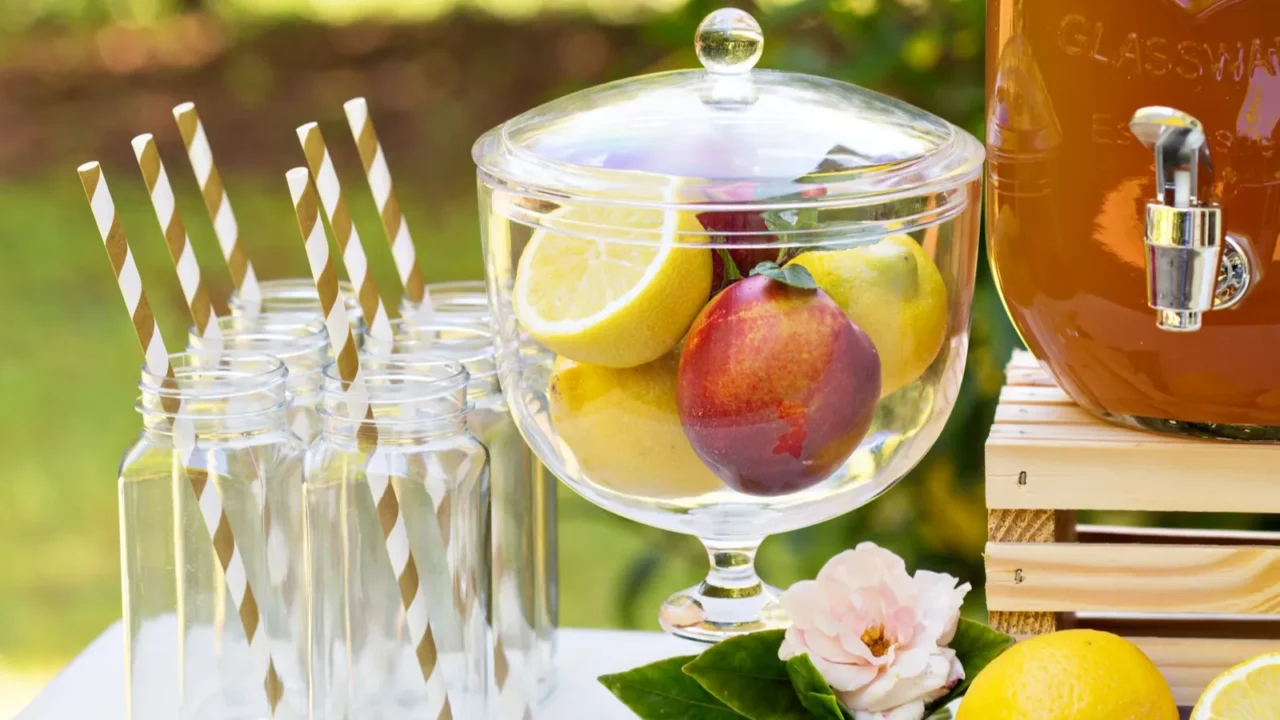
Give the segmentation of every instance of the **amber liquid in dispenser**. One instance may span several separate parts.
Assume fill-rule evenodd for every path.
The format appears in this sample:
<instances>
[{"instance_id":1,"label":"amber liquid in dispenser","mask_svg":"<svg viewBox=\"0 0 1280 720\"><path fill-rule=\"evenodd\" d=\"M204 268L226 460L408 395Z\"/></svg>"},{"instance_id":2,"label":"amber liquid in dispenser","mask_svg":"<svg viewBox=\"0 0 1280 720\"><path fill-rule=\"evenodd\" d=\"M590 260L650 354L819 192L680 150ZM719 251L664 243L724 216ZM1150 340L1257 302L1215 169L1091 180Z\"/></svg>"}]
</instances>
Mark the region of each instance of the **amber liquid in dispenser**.
<instances>
[{"instance_id":1,"label":"amber liquid in dispenser","mask_svg":"<svg viewBox=\"0 0 1280 720\"><path fill-rule=\"evenodd\" d=\"M1271 429L1227 427L1245 425L1280 426L1280 256L1276 255L1280 220L1280 158L1276 157L1276 127L1280 119L1280 10L1274 0L991 0L988 5L987 108L988 183L987 226L990 254L1003 299L1024 340L1074 398L1090 411L1131 424L1174 432L1232 437L1270 437ZM1129 131L1129 120L1140 107L1159 105L1185 111L1202 122L1213 162L1211 199L1222 205L1225 230L1248 240L1254 265L1253 287L1235 308L1205 313L1199 332L1179 333L1157 329L1156 312L1147 306L1144 252L1145 205L1156 196L1153 154Z\"/></svg>"}]
</instances>

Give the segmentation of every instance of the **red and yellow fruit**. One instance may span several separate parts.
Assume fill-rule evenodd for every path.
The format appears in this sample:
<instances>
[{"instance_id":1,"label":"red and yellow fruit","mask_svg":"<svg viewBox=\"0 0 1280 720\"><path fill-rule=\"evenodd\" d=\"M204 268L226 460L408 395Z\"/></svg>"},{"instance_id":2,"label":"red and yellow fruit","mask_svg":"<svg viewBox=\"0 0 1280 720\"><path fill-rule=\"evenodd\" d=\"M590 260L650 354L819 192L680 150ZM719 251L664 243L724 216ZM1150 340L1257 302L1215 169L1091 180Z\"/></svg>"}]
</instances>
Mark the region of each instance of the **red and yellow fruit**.
<instances>
[{"instance_id":1,"label":"red and yellow fruit","mask_svg":"<svg viewBox=\"0 0 1280 720\"><path fill-rule=\"evenodd\" d=\"M697 455L730 487L752 495L777 495L800 491L825 479L850 457L870 427L880 393L880 359L870 338L821 290L798 287L759 274L733 284L705 306L695 320L686 339L680 360L677 395L681 423Z\"/></svg>"}]
</instances>

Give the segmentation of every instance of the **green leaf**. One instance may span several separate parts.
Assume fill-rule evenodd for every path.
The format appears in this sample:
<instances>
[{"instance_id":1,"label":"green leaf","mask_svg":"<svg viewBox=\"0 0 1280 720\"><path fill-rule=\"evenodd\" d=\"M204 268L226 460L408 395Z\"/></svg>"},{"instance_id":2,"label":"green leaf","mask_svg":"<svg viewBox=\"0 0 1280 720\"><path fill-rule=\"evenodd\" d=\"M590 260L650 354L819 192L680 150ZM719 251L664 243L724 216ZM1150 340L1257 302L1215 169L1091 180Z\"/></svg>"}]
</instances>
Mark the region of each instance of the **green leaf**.
<instances>
[{"instance_id":1,"label":"green leaf","mask_svg":"<svg viewBox=\"0 0 1280 720\"><path fill-rule=\"evenodd\" d=\"M722 263L724 269L722 287L726 287L730 284L743 278L735 262L727 249L723 248L717 248L716 251ZM713 240L723 242L724 238L717 236Z\"/></svg>"},{"instance_id":2,"label":"green leaf","mask_svg":"<svg viewBox=\"0 0 1280 720\"><path fill-rule=\"evenodd\" d=\"M852 715L842 705L836 697L826 681L807 654L801 654L786 661L786 668L793 687L802 704L816 717L822 720L844 720Z\"/></svg>"},{"instance_id":3,"label":"green leaf","mask_svg":"<svg viewBox=\"0 0 1280 720\"><path fill-rule=\"evenodd\" d=\"M943 707L927 715L926 716L925 720L954 720L955 716L953 709L950 707Z\"/></svg>"},{"instance_id":4,"label":"green leaf","mask_svg":"<svg viewBox=\"0 0 1280 720\"><path fill-rule=\"evenodd\" d=\"M984 624L961 618L955 636L950 644L965 671L965 678L944 697L928 705L926 715L944 707L962 695L975 677L992 661L1015 643L1013 636L994 630Z\"/></svg>"},{"instance_id":5,"label":"green leaf","mask_svg":"<svg viewBox=\"0 0 1280 720\"><path fill-rule=\"evenodd\" d=\"M806 208L782 210L772 210L761 213L767 228L775 234L784 234L799 231L804 231L817 229L819 224L817 208Z\"/></svg>"},{"instance_id":6,"label":"green leaf","mask_svg":"<svg viewBox=\"0 0 1280 720\"><path fill-rule=\"evenodd\" d=\"M784 634L783 629L746 634L731 638L709 648L684 667L684 671L715 697L750 720L809 720L813 717L796 695L785 664L777 656Z\"/></svg>"},{"instance_id":7,"label":"green leaf","mask_svg":"<svg viewBox=\"0 0 1280 720\"><path fill-rule=\"evenodd\" d=\"M660 661L621 673L600 676L599 681L634 713L644 720L741 720L743 716L731 709L700 686L697 681L684 673L681 669L697 656L681 656Z\"/></svg>"},{"instance_id":8,"label":"green leaf","mask_svg":"<svg viewBox=\"0 0 1280 720\"><path fill-rule=\"evenodd\" d=\"M775 263L766 261L759 264L751 271L751 276L762 275L799 289L817 290L818 286L812 276L807 269L799 265L788 265L780 267Z\"/></svg>"}]
</instances>

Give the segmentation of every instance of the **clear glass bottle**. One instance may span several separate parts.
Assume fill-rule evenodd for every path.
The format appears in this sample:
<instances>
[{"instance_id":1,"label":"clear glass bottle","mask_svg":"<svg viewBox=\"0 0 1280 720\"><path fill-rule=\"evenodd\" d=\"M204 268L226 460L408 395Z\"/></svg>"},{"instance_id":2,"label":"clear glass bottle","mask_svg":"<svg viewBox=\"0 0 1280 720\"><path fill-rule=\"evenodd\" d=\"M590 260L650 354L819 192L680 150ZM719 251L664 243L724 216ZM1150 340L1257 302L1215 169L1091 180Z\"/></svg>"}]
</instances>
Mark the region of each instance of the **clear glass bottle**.
<instances>
[{"instance_id":1,"label":"clear glass bottle","mask_svg":"<svg viewBox=\"0 0 1280 720\"><path fill-rule=\"evenodd\" d=\"M219 353L171 355L172 379L143 372L138 408L143 418L143 432L123 458L119 474L123 600L126 635L126 708L130 720L173 718L255 719L305 711L305 694L298 662L305 650L287 620L287 609L273 580L299 558L270 551L267 539L274 519L291 513L273 499L300 485L304 446L288 429L285 366L266 354Z\"/></svg>"},{"instance_id":2,"label":"clear glass bottle","mask_svg":"<svg viewBox=\"0 0 1280 720\"><path fill-rule=\"evenodd\" d=\"M556 519L555 481L529 449L514 423L498 380L495 333L487 327L447 321L441 316L437 319L403 319L395 322L396 351L423 358L446 358L463 363L470 373L469 396L471 407L468 417L469 427L489 451L490 460L492 589L491 624L494 629L495 683L494 717L520 719L530 712L536 716L536 706L554 690L556 633L558 623Z\"/></svg>"},{"instance_id":3,"label":"clear glass bottle","mask_svg":"<svg viewBox=\"0 0 1280 720\"><path fill-rule=\"evenodd\" d=\"M307 453L304 493L308 551L311 706L312 719L339 720L410 718L485 718L491 657L484 608L489 594L487 545L488 469L485 449L468 428L467 371L456 362L426 362L392 356L362 359L363 392L352 401L333 364L325 369L321 408L322 433ZM372 422L358 421L366 408L372 409Z\"/></svg>"},{"instance_id":4,"label":"clear glass bottle","mask_svg":"<svg viewBox=\"0 0 1280 720\"><path fill-rule=\"evenodd\" d=\"M308 446L319 434L319 409L322 369L331 359L327 330L322 320L301 313L271 312L251 317L241 316L217 318L224 350L267 354L278 358L284 363L288 372L287 378L289 427ZM197 350L205 346L206 341L193 330L189 334L189 348Z\"/></svg>"},{"instance_id":5,"label":"clear glass bottle","mask_svg":"<svg viewBox=\"0 0 1280 720\"><path fill-rule=\"evenodd\" d=\"M320 302L314 282L311 278L286 278L263 281L260 285L262 300L260 312L265 314L294 313L307 314L322 319ZM346 281L339 281L339 293L346 305L347 313L358 343L364 338L365 324L361 308L351 284ZM232 316L243 317L246 313L238 294L233 292L228 303Z\"/></svg>"},{"instance_id":6,"label":"clear glass bottle","mask_svg":"<svg viewBox=\"0 0 1280 720\"><path fill-rule=\"evenodd\" d=\"M424 317L417 318L426 303L412 303L407 297L402 300L400 308L400 317L422 321L440 320L490 326L493 320L489 305L487 291L484 281L451 281L427 284L426 288L431 310Z\"/></svg>"}]
</instances>

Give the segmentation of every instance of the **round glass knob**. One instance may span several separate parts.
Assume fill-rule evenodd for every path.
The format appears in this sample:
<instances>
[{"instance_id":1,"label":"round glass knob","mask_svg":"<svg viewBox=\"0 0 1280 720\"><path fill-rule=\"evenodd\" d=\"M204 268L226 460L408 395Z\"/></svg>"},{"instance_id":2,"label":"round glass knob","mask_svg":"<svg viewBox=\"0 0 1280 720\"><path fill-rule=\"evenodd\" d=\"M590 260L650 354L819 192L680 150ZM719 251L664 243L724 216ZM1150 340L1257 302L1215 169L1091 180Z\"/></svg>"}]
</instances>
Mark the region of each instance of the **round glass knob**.
<instances>
[{"instance_id":1,"label":"round glass knob","mask_svg":"<svg viewBox=\"0 0 1280 720\"><path fill-rule=\"evenodd\" d=\"M749 13L735 8L723 8L708 15L698 26L695 37L695 45L698 58L707 71L716 74L744 74L750 71L761 57L764 39L760 25Z\"/></svg>"}]
</instances>

